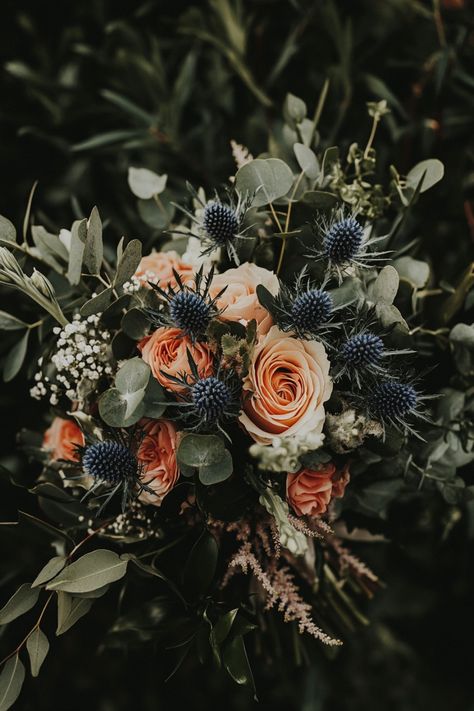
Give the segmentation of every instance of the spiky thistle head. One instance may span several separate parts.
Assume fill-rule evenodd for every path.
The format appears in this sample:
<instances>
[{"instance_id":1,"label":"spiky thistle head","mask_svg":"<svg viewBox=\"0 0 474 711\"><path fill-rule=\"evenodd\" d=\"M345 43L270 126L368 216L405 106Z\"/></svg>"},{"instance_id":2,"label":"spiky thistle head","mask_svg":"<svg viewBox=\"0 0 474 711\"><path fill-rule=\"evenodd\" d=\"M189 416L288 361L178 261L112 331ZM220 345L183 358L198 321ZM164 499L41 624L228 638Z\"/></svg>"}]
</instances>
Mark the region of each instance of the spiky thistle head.
<instances>
[{"instance_id":1,"label":"spiky thistle head","mask_svg":"<svg viewBox=\"0 0 474 711\"><path fill-rule=\"evenodd\" d=\"M223 424L238 417L241 407L240 399L241 391L241 381L234 370L222 367L216 362L215 374L207 377L201 377L191 352L187 348L187 357L190 371L174 376L162 371L163 375L180 386L180 391L175 393L179 401L173 404L178 408L178 416L182 423L182 428L188 431L202 431L218 429L227 436L222 428Z\"/></svg>"},{"instance_id":2,"label":"spiky thistle head","mask_svg":"<svg viewBox=\"0 0 474 711\"><path fill-rule=\"evenodd\" d=\"M219 420L224 414L232 399L232 395L231 391L226 383L214 376L210 376L196 382L192 387L191 393L192 401L199 416L203 418L206 422L213 422Z\"/></svg>"},{"instance_id":3,"label":"spiky thistle head","mask_svg":"<svg viewBox=\"0 0 474 711\"><path fill-rule=\"evenodd\" d=\"M402 382L395 380L387 380L376 385L369 397L368 406L372 415L377 419L394 423L402 423L407 416L414 413L417 407L419 399L417 392L412 384Z\"/></svg>"},{"instance_id":4,"label":"spiky thistle head","mask_svg":"<svg viewBox=\"0 0 474 711\"><path fill-rule=\"evenodd\" d=\"M203 216L203 227L208 238L215 243L216 246L226 246L228 242L233 241L239 230L239 221L235 210L231 207L220 202L212 201L205 206Z\"/></svg>"},{"instance_id":5,"label":"spiky thistle head","mask_svg":"<svg viewBox=\"0 0 474 711\"><path fill-rule=\"evenodd\" d=\"M172 326L180 329L194 341L204 334L212 319L220 315L222 311L217 306L217 302L227 287L221 290L212 299L209 293L214 273L214 267L204 276L203 265L194 277L194 287L188 283L184 284L179 274L173 270L176 286L169 284L167 290L162 289L159 285L150 283L161 299L165 308L160 310L147 309L146 312L154 326L158 327L165 326Z\"/></svg>"},{"instance_id":6,"label":"spiky thistle head","mask_svg":"<svg viewBox=\"0 0 474 711\"><path fill-rule=\"evenodd\" d=\"M333 223L324 235L323 242L323 247L326 257L334 264L340 266L354 259L358 254L361 248L363 241L363 229L359 222L353 217L346 217Z\"/></svg>"},{"instance_id":7,"label":"spiky thistle head","mask_svg":"<svg viewBox=\"0 0 474 711\"><path fill-rule=\"evenodd\" d=\"M297 332L306 333L316 333L319 328L328 321L331 315L333 307L332 297L322 289L311 289L295 297L290 310L291 318Z\"/></svg>"},{"instance_id":8,"label":"spiky thistle head","mask_svg":"<svg viewBox=\"0 0 474 711\"><path fill-rule=\"evenodd\" d=\"M112 440L106 440L97 442L85 448L82 457L82 466L85 473L93 478L98 483L102 483L113 485L126 480L134 480L138 475L139 467L138 460L130 448L120 442Z\"/></svg>"},{"instance_id":9,"label":"spiky thistle head","mask_svg":"<svg viewBox=\"0 0 474 711\"><path fill-rule=\"evenodd\" d=\"M371 332L362 332L354 335L347 339L340 349L340 358L349 366L362 368L378 364L383 356L384 346L382 339L377 335Z\"/></svg>"},{"instance_id":10,"label":"spiky thistle head","mask_svg":"<svg viewBox=\"0 0 474 711\"><path fill-rule=\"evenodd\" d=\"M209 324L212 317L212 305L201 294L189 291L179 291L169 299L169 313L174 325L188 334L199 334L204 332Z\"/></svg>"}]
</instances>

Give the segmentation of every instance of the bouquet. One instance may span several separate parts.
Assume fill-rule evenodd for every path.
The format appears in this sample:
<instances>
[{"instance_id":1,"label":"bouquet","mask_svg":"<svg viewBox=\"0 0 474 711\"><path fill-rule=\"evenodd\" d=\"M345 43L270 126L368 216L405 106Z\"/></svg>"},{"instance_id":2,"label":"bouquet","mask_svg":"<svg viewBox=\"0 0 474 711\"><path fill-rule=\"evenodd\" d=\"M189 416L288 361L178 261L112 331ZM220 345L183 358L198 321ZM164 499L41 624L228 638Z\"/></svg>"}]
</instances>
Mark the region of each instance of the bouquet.
<instances>
[{"instance_id":1,"label":"bouquet","mask_svg":"<svg viewBox=\"0 0 474 711\"><path fill-rule=\"evenodd\" d=\"M115 622L104 634L104 647L125 648L152 643L168 651L170 675L192 654L203 664L212 664L255 693L251 662L272 658L276 638L298 660L307 659L312 647L336 648L357 625L368 623L365 610L380 584L375 573L353 553L358 541L380 540L374 520L384 520L389 506L408 486L434 485L451 495L460 488L455 466L446 472L454 446L460 443L464 462L473 458L460 429L438 425L453 416L425 376L434 338L424 326L424 305L430 294L430 265L411 256L418 244L410 238L410 214L421 194L443 177L440 161L426 160L401 177L393 166L390 176L378 179L374 138L387 103L368 104L372 126L366 146L325 147L316 129L323 102L310 120L304 101L290 94L285 102L283 119L274 127L267 152L254 159L244 146L231 142L238 172L212 194L188 185L186 190L147 168L129 168L129 178L147 238L115 241L94 207L88 219L75 219L70 230L52 232L33 221L30 197L21 241L9 219L0 218L0 283L22 295L12 313L0 312L0 326L10 347L3 364L3 378L29 377L32 397L44 405L45 426L19 434L19 445L36 465L26 486L37 499L38 513L21 513L12 526L33 525L48 536L49 547L35 572L13 594L0 612L0 625L13 624L0 678L0 709L9 709L21 692L27 654L35 677L49 652L51 635L67 633L105 594L120 602ZM22 636L14 631L26 620Z\"/></svg>"}]
</instances>

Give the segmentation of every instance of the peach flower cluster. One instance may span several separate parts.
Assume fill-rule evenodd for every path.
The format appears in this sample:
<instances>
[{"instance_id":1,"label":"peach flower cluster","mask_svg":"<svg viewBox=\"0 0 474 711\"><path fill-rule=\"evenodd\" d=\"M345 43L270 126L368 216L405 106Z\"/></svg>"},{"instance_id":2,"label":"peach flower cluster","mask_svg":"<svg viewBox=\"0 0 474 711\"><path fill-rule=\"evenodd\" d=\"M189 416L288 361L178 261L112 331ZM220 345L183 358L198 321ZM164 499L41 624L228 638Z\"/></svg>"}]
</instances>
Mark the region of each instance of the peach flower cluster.
<instances>
[{"instance_id":1,"label":"peach flower cluster","mask_svg":"<svg viewBox=\"0 0 474 711\"><path fill-rule=\"evenodd\" d=\"M350 479L349 471L347 466L341 471L337 471L334 463L329 463L316 470L304 468L296 473L287 474L287 499L297 515L317 516L326 512L330 502L333 498L341 498Z\"/></svg>"},{"instance_id":2,"label":"peach flower cluster","mask_svg":"<svg viewBox=\"0 0 474 711\"><path fill-rule=\"evenodd\" d=\"M243 385L244 394L243 411L240 417L240 422L252 439L259 444L270 445L275 436L281 437L302 436L322 432L325 418L324 404L329 398L332 392L332 381L329 375L330 364L324 347L320 342L300 340L280 331L277 326L273 326L266 335L260 337L254 351L251 367Z\"/></svg>"},{"instance_id":3,"label":"peach flower cluster","mask_svg":"<svg viewBox=\"0 0 474 711\"><path fill-rule=\"evenodd\" d=\"M245 325L252 320L256 320L259 335L267 333L272 324L272 317L268 312L259 302L256 292L257 286L261 283L271 294L276 295L279 290L279 279L273 272L252 263L243 263L239 267L229 269L221 274L214 276L210 289L210 293L214 298L224 287L228 287L217 302L218 307L224 310L222 316L224 320L237 321Z\"/></svg>"},{"instance_id":4,"label":"peach flower cluster","mask_svg":"<svg viewBox=\"0 0 474 711\"><path fill-rule=\"evenodd\" d=\"M56 417L49 428L45 431L43 439L43 448L50 452L51 460L59 460L78 461L79 458L76 451L76 445L85 446L85 441L84 436L78 425L72 420Z\"/></svg>"},{"instance_id":5,"label":"peach flower cluster","mask_svg":"<svg viewBox=\"0 0 474 711\"><path fill-rule=\"evenodd\" d=\"M178 378L184 374L191 375L187 352L187 348L191 353L201 377L207 377L213 374L213 351L206 343L194 342L178 328L161 327L140 341L138 348L144 361L149 365L153 375L164 388L174 392L182 392L186 389L168 378L167 374Z\"/></svg>"},{"instance_id":6,"label":"peach flower cluster","mask_svg":"<svg viewBox=\"0 0 474 711\"><path fill-rule=\"evenodd\" d=\"M173 423L167 420L148 420L141 423L144 432L144 436L137 453L138 459L143 468L142 480L154 493L144 490L140 495L140 500L144 503L160 506L165 496L175 485L179 476L179 471L176 458L177 438L177 432Z\"/></svg>"}]
</instances>

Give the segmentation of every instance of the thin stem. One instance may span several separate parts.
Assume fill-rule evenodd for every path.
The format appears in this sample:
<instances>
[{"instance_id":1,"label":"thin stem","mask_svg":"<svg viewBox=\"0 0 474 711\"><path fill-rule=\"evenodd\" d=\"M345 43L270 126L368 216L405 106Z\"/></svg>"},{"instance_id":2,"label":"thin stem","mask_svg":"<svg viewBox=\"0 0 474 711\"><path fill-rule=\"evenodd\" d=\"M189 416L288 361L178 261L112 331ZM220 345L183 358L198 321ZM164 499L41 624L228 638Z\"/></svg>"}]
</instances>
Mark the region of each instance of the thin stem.
<instances>
[{"instance_id":1,"label":"thin stem","mask_svg":"<svg viewBox=\"0 0 474 711\"><path fill-rule=\"evenodd\" d=\"M440 9L440 5L439 0L433 0L433 10L434 20L439 42L441 47L445 48L447 44L445 32Z\"/></svg>"},{"instance_id":2,"label":"thin stem","mask_svg":"<svg viewBox=\"0 0 474 711\"><path fill-rule=\"evenodd\" d=\"M304 175L304 171L301 171L300 175L296 181L291 194L285 221L285 226L284 233L288 233L290 223L292 208L293 201L301 181ZM281 237L282 243L276 272L277 277L279 275L283 262L286 247L286 243L287 235Z\"/></svg>"},{"instance_id":3,"label":"thin stem","mask_svg":"<svg viewBox=\"0 0 474 711\"><path fill-rule=\"evenodd\" d=\"M368 159L370 149L371 149L373 141L374 140L378 124L380 120L380 117L378 113L374 113L371 131L364 153L364 159Z\"/></svg>"}]
</instances>

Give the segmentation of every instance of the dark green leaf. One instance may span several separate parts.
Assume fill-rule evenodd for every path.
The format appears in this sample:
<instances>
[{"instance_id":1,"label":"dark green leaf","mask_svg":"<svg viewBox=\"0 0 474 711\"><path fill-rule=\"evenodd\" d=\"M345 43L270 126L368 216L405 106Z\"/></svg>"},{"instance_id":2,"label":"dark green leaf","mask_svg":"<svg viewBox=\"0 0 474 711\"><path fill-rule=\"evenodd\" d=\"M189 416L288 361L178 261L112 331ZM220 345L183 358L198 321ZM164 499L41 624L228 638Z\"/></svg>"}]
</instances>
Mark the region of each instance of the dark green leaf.
<instances>
[{"instance_id":1,"label":"dark green leaf","mask_svg":"<svg viewBox=\"0 0 474 711\"><path fill-rule=\"evenodd\" d=\"M183 578L185 590L193 597L198 597L207 591L213 580L216 571L218 556L218 546L214 537L206 530L201 535L192 548L185 566Z\"/></svg>"}]
</instances>

